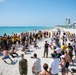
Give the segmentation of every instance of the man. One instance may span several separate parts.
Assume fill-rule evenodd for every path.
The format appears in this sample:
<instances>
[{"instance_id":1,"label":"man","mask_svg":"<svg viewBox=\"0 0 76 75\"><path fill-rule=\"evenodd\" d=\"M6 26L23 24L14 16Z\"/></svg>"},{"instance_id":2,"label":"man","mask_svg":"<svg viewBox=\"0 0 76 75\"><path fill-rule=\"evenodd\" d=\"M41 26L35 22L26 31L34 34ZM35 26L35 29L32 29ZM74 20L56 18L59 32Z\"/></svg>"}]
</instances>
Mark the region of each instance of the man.
<instances>
[{"instance_id":1,"label":"man","mask_svg":"<svg viewBox=\"0 0 76 75\"><path fill-rule=\"evenodd\" d=\"M74 48L75 60L76 58L76 40L74 43Z\"/></svg>"},{"instance_id":2,"label":"man","mask_svg":"<svg viewBox=\"0 0 76 75\"><path fill-rule=\"evenodd\" d=\"M49 71L47 70L48 68L48 66L45 62L43 66L44 70L45 71L40 72L39 75L51 75Z\"/></svg>"},{"instance_id":3,"label":"man","mask_svg":"<svg viewBox=\"0 0 76 75\"><path fill-rule=\"evenodd\" d=\"M48 56L48 51L49 43L48 45L47 41L45 41L44 50L44 56L43 56L44 58L46 53L46 59Z\"/></svg>"},{"instance_id":4,"label":"man","mask_svg":"<svg viewBox=\"0 0 76 75\"><path fill-rule=\"evenodd\" d=\"M38 57L37 59L37 54L35 52L34 57L32 68L32 72L34 75L38 75L40 73L41 69L41 61Z\"/></svg>"},{"instance_id":5,"label":"man","mask_svg":"<svg viewBox=\"0 0 76 75\"><path fill-rule=\"evenodd\" d=\"M66 69L66 75L68 75L68 69L69 71L68 67L69 69L69 64L71 60L71 59L70 55L66 52L65 51L64 55L66 63L65 67Z\"/></svg>"},{"instance_id":6,"label":"man","mask_svg":"<svg viewBox=\"0 0 76 75\"><path fill-rule=\"evenodd\" d=\"M66 46L63 42L61 48L62 49L62 53L64 56L64 52L65 52L67 47Z\"/></svg>"},{"instance_id":7,"label":"man","mask_svg":"<svg viewBox=\"0 0 76 75\"><path fill-rule=\"evenodd\" d=\"M9 56L9 52L5 49L3 52L4 57L2 59L5 63L7 62L3 59L8 59L8 57L11 61L12 62L13 62L11 58Z\"/></svg>"},{"instance_id":8,"label":"man","mask_svg":"<svg viewBox=\"0 0 76 75\"><path fill-rule=\"evenodd\" d=\"M19 55L15 52L15 48L14 46L12 50L10 50L10 55L14 58L18 56Z\"/></svg>"},{"instance_id":9,"label":"man","mask_svg":"<svg viewBox=\"0 0 76 75\"><path fill-rule=\"evenodd\" d=\"M24 59L24 54L21 54L21 60L19 62L19 69L20 75L27 75L27 67L28 69L27 61L28 60Z\"/></svg>"},{"instance_id":10,"label":"man","mask_svg":"<svg viewBox=\"0 0 76 75\"><path fill-rule=\"evenodd\" d=\"M52 37L49 42L49 45L52 50L53 42Z\"/></svg>"},{"instance_id":11,"label":"man","mask_svg":"<svg viewBox=\"0 0 76 75\"><path fill-rule=\"evenodd\" d=\"M57 58L55 58L55 54L53 53L52 54L51 53L52 59L49 64L49 71L51 74L52 75L58 75L59 63L59 59Z\"/></svg>"},{"instance_id":12,"label":"man","mask_svg":"<svg viewBox=\"0 0 76 75\"><path fill-rule=\"evenodd\" d=\"M72 64L74 65L74 63L72 59L73 55L73 48L71 44L69 42L68 45L68 53L71 59Z\"/></svg>"},{"instance_id":13,"label":"man","mask_svg":"<svg viewBox=\"0 0 76 75\"><path fill-rule=\"evenodd\" d=\"M61 50L63 50L59 47L58 46L55 50L58 58L60 58L61 54Z\"/></svg>"}]
</instances>

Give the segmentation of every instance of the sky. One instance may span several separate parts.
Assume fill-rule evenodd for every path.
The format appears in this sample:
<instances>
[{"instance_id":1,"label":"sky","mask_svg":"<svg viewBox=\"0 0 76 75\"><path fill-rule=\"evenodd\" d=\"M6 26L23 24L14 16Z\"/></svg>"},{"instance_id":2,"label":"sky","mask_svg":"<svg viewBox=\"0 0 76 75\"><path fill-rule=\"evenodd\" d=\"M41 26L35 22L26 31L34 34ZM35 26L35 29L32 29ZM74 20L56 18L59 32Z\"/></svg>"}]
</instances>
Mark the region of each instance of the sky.
<instances>
[{"instance_id":1,"label":"sky","mask_svg":"<svg viewBox=\"0 0 76 75\"><path fill-rule=\"evenodd\" d=\"M60 25L64 25L66 22L66 17L70 17L71 21L72 24L75 20L76 22L76 0L0 0L0 26L16 26L14 25L19 26L23 25L26 26L33 26L31 25L35 26L39 26L37 25L42 26L49 26Z\"/></svg>"}]
</instances>

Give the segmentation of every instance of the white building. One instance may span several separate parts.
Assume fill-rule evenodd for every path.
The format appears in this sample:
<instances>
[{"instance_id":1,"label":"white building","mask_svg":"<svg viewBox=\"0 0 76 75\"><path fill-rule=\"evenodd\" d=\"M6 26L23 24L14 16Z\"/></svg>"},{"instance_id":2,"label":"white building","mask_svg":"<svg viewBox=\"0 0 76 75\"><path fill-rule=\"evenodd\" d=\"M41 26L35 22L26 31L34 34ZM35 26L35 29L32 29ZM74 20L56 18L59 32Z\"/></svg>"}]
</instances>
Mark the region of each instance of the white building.
<instances>
[{"instance_id":1,"label":"white building","mask_svg":"<svg viewBox=\"0 0 76 75\"><path fill-rule=\"evenodd\" d=\"M71 23L70 18L68 17L66 17L66 25L70 25Z\"/></svg>"},{"instance_id":2,"label":"white building","mask_svg":"<svg viewBox=\"0 0 76 75\"><path fill-rule=\"evenodd\" d=\"M74 26L76 26L76 21L74 21Z\"/></svg>"}]
</instances>

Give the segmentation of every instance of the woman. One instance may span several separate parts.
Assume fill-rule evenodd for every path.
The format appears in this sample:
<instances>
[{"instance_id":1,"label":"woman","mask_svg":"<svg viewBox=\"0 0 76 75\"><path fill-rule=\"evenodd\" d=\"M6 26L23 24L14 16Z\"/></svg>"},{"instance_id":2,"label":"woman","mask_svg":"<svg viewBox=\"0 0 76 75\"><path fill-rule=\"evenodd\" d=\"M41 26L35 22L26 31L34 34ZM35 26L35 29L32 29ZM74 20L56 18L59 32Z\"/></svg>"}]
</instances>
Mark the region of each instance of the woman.
<instances>
[{"instance_id":1,"label":"woman","mask_svg":"<svg viewBox=\"0 0 76 75\"><path fill-rule=\"evenodd\" d=\"M60 63L61 67L61 71L62 75L66 75L66 69L65 64L66 66L65 58L61 58L61 62Z\"/></svg>"}]
</instances>

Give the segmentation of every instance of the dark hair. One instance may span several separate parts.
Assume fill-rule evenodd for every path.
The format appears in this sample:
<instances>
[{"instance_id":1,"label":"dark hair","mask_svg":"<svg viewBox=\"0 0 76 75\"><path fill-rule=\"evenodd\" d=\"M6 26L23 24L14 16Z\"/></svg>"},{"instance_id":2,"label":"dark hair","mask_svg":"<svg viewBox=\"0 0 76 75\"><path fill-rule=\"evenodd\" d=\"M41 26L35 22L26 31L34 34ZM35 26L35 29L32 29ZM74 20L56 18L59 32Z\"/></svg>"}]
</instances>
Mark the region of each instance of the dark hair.
<instances>
[{"instance_id":1,"label":"dark hair","mask_svg":"<svg viewBox=\"0 0 76 75\"><path fill-rule=\"evenodd\" d=\"M64 41L62 44L64 45Z\"/></svg>"},{"instance_id":2,"label":"dark hair","mask_svg":"<svg viewBox=\"0 0 76 75\"><path fill-rule=\"evenodd\" d=\"M45 42L47 42L46 40Z\"/></svg>"},{"instance_id":3,"label":"dark hair","mask_svg":"<svg viewBox=\"0 0 76 75\"><path fill-rule=\"evenodd\" d=\"M37 55L38 54L34 53L34 57L37 57Z\"/></svg>"},{"instance_id":4,"label":"dark hair","mask_svg":"<svg viewBox=\"0 0 76 75\"><path fill-rule=\"evenodd\" d=\"M54 58L55 58L55 54L53 53L50 55Z\"/></svg>"},{"instance_id":5,"label":"dark hair","mask_svg":"<svg viewBox=\"0 0 76 75\"><path fill-rule=\"evenodd\" d=\"M15 49L15 47L12 48Z\"/></svg>"},{"instance_id":6,"label":"dark hair","mask_svg":"<svg viewBox=\"0 0 76 75\"><path fill-rule=\"evenodd\" d=\"M47 72L48 66L45 62L43 66L44 70L46 70Z\"/></svg>"},{"instance_id":7,"label":"dark hair","mask_svg":"<svg viewBox=\"0 0 76 75\"><path fill-rule=\"evenodd\" d=\"M21 54L21 57L24 57L24 54Z\"/></svg>"}]
</instances>

